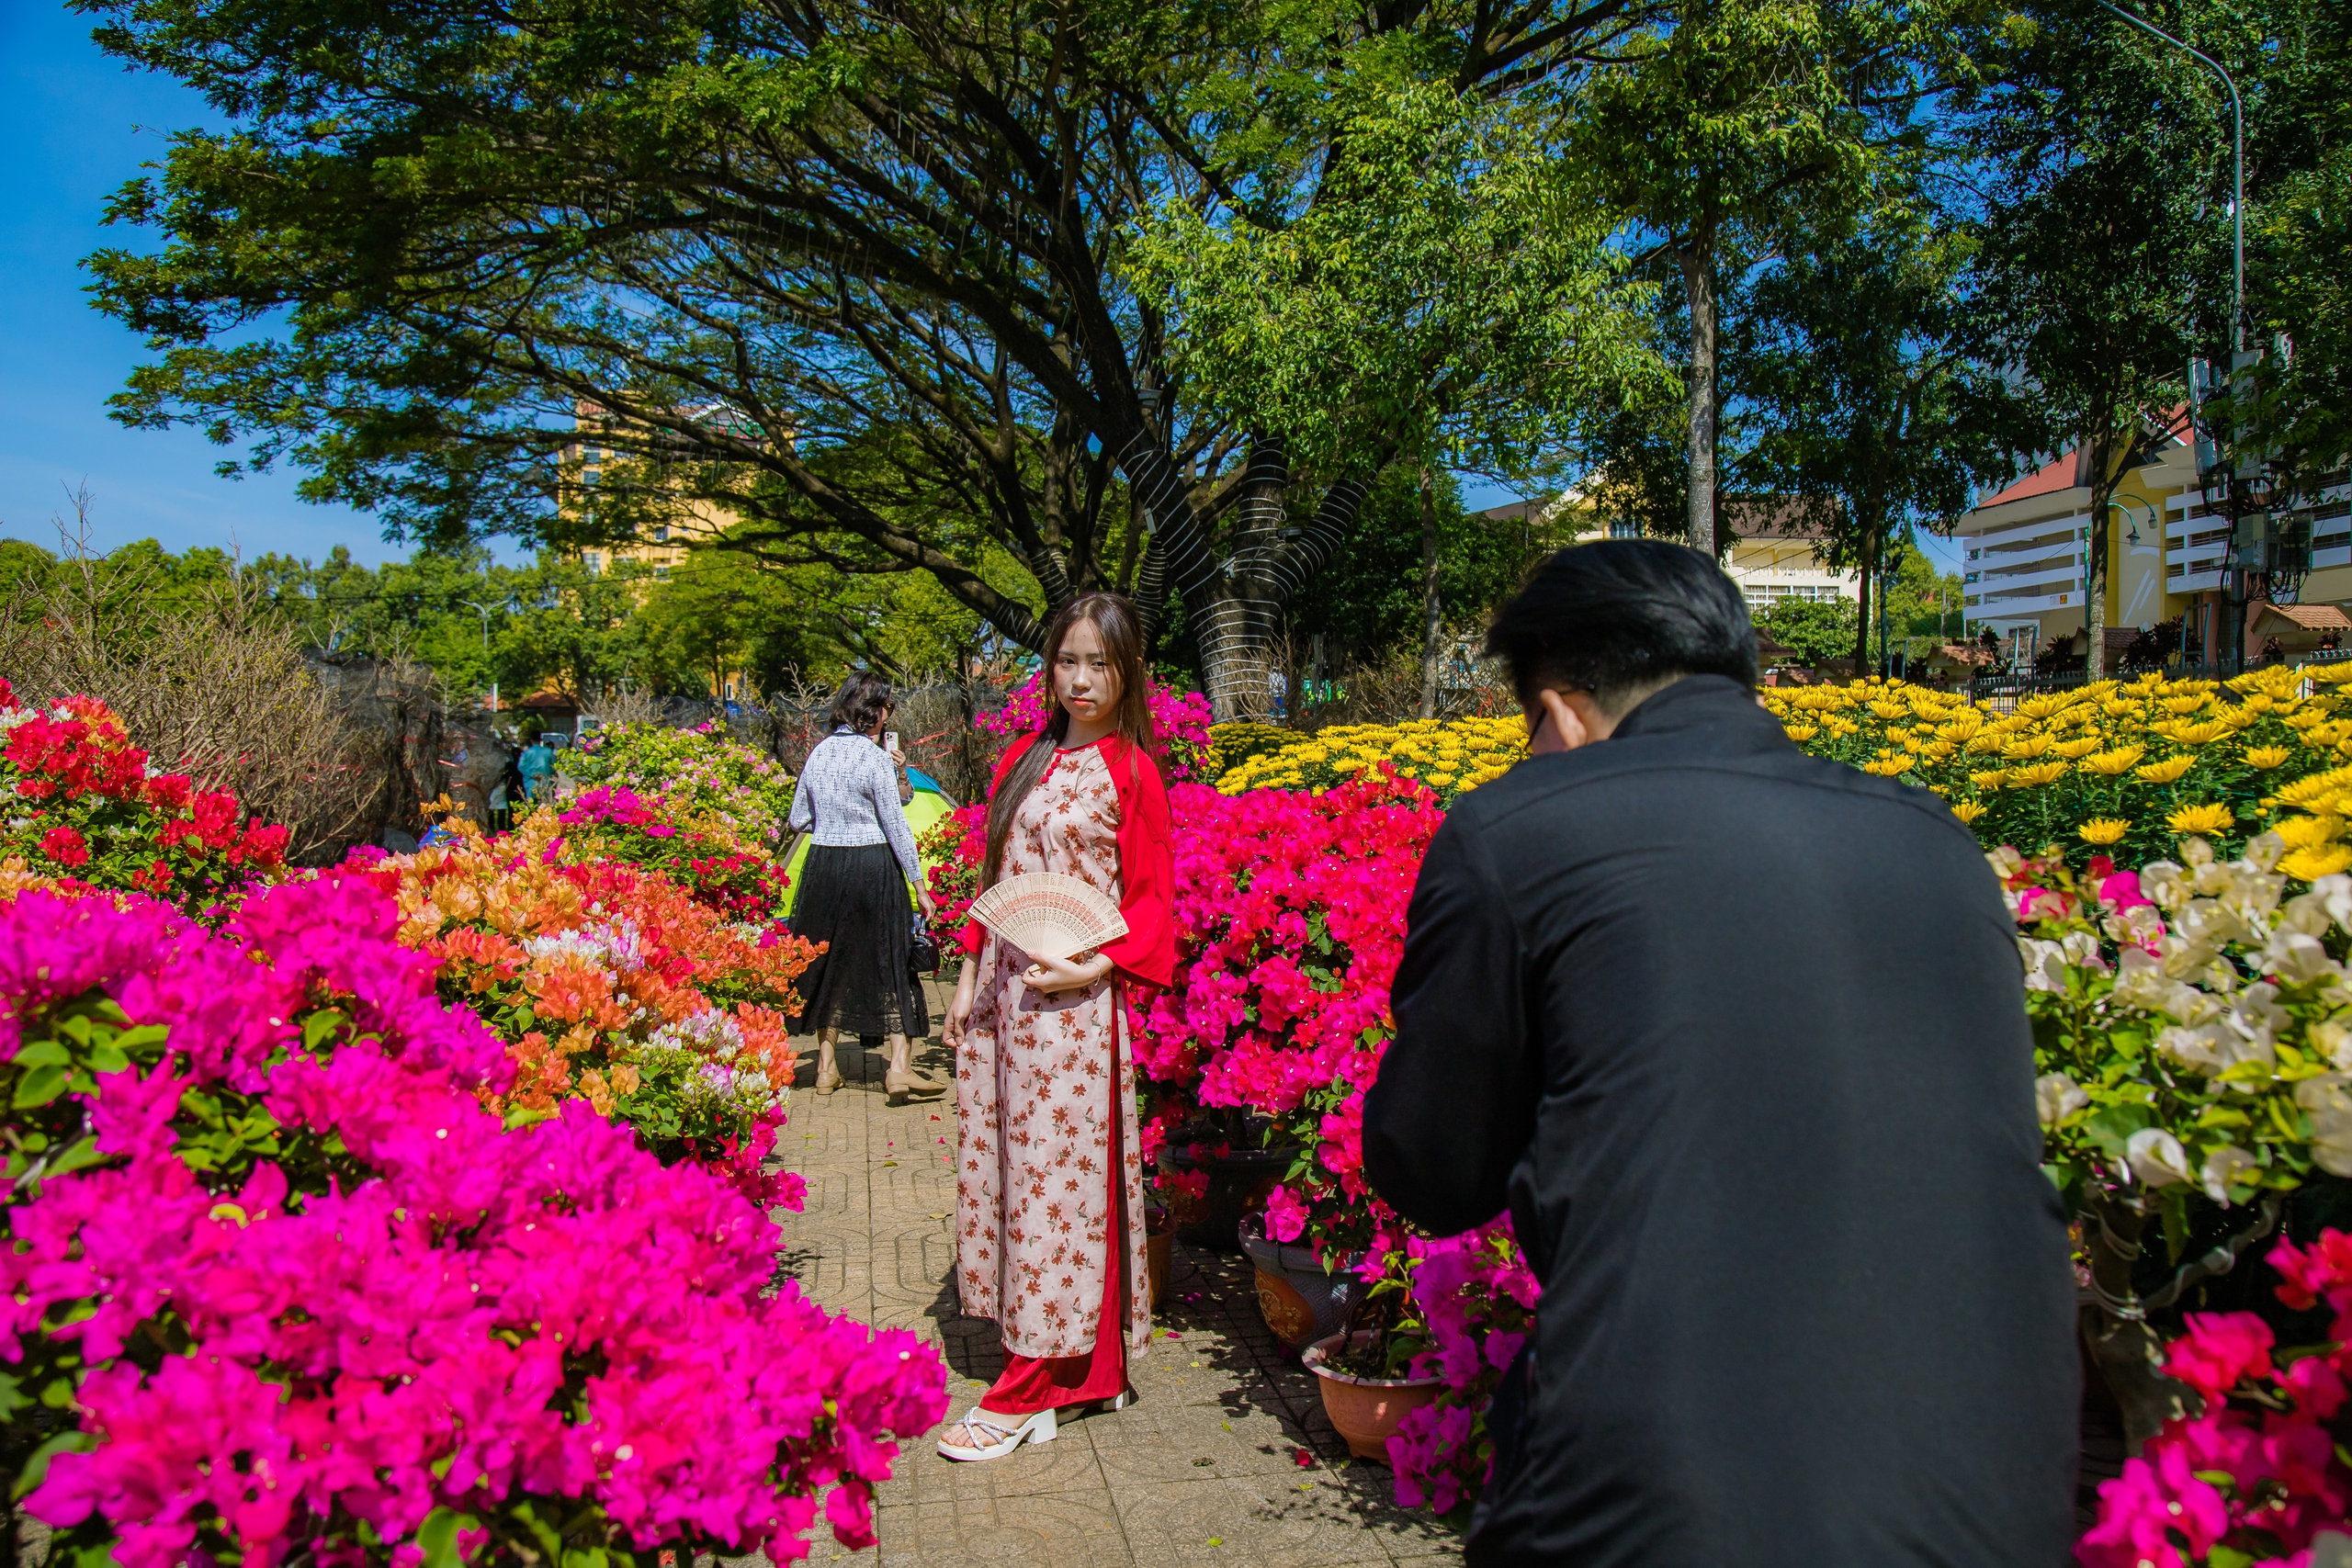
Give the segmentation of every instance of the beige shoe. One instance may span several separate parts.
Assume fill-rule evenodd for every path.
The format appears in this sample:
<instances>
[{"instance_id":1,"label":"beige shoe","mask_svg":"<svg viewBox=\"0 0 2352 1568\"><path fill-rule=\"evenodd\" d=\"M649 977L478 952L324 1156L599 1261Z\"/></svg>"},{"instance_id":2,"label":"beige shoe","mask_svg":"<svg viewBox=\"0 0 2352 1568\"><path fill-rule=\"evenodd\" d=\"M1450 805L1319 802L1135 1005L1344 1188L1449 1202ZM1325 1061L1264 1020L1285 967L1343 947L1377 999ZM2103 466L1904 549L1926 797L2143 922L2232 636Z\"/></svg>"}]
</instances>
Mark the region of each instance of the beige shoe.
<instances>
[{"instance_id":1,"label":"beige shoe","mask_svg":"<svg viewBox=\"0 0 2352 1568\"><path fill-rule=\"evenodd\" d=\"M842 1088L845 1081L837 1066L829 1073L820 1067L813 1087L813 1092L819 1095L829 1095Z\"/></svg>"},{"instance_id":2,"label":"beige shoe","mask_svg":"<svg viewBox=\"0 0 2352 1568\"><path fill-rule=\"evenodd\" d=\"M945 1094L950 1085L934 1080L910 1069L903 1071L894 1068L887 1070L885 1086L888 1104L900 1104L910 1096L929 1097Z\"/></svg>"}]
</instances>

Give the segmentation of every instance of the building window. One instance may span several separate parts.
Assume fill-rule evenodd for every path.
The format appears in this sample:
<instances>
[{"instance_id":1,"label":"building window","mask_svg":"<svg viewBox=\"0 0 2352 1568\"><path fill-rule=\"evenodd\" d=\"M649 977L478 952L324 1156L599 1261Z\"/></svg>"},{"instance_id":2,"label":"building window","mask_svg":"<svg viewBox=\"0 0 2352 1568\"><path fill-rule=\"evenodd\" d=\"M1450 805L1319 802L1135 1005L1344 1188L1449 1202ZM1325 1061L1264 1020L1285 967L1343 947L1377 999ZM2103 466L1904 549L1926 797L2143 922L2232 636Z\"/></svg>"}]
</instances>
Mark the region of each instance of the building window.
<instances>
[{"instance_id":1,"label":"building window","mask_svg":"<svg viewBox=\"0 0 2352 1568\"><path fill-rule=\"evenodd\" d=\"M589 574L593 576L600 574L604 564L601 552L588 551L583 554L583 563Z\"/></svg>"},{"instance_id":2,"label":"building window","mask_svg":"<svg viewBox=\"0 0 2352 1568\"><path fill-rule=\"evenodd\" d=\"M670 567L666 565L655 566L653 575L658 580L666 580L670 574Z\"/></svg>"},{"instance_id":3,"label":"building window","mask_svg":"<svg viewBox=\"0 0 2352 1568\"><path fill-rule=\"evenodd\" d=\"M668 525L656 525L654 532L654 536L657 542L666 542L670 536L671 530Z\"/></svg>"},{"instance_id":4,"label":"building window","mask_svg":"<svg viewBox=\"0 0 2352 1568\"><path fill-rule=\"evenodd\" d=\"M1612 539L1638 538L1642 536L1642 529L1639 523L1631 519L1619 518L1611 520L1608 536Z\"/></svg>"}]
</instances>

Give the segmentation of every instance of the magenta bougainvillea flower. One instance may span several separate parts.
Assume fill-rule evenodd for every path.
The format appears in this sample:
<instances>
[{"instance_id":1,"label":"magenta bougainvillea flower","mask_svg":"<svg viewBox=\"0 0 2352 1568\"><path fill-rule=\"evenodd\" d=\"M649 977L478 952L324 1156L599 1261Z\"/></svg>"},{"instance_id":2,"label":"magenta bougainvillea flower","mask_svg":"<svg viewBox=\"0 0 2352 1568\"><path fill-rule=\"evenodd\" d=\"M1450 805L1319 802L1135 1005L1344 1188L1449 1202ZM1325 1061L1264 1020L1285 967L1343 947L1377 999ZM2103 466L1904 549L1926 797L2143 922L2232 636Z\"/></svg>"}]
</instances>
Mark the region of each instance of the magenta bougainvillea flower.
<instances>
[{"instance_id":1,"label":"magenta bougainvillea flower","mask_svg":"<svg viewBox=\"0 0 2352 1568\"><path fill-rule=\"evenodd\" d=\"M131 1023L167 1030L160 1060L98 1075L86 1100L101 1163L50 1180L10 1211L16 1247L0 1256L0 1359L25 1363L70 1345L92 1369L75 1396L87 1451L57 1453L26 1506L61 1530L101 1521L123 1568L164 1568L191 1560L419 1564L431 1521L450 1520L461 1556L504 1540L575 1547L805 1556L821 1488L836 1537L853 1548L872 1543L871 1486L888 1475L896 1441L944 1414L944 1368L913 1335L834 1320L774 1275L775 1229L724 1175L691 1163L665 1167L580 1100L551 1118L512 1129L483 1107L514 1072L506 1049L475 1015L435 996L434 959L398 943L396 906L368 878L345 874L255 895L217 933L139 897L68 900L35 889L0 907L0 1061L49 1036L59 1010L108 998ZM275 1126L266 1151L224 1144L193 1111L240 1095Z\"/></svg>"}]
</instances>

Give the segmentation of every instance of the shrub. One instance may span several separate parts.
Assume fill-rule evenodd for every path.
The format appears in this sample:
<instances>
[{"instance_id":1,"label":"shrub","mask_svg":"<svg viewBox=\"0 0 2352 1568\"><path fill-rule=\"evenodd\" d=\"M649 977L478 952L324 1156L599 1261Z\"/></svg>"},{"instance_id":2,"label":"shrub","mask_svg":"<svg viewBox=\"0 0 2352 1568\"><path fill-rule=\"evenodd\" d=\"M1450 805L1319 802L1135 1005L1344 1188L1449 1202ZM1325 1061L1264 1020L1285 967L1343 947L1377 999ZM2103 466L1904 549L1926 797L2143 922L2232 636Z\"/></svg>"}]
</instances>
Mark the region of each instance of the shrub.
<instances>
[{"instance_id":1,"label":"shrub","mask_svg":"<svg viewBox=\"0 0 2352 1568\"><path fill-rule=\"evenodd\" d=\"M1228 795L1266 788L1319 793L1382 770L1424 784L1442 804L1498 776L1525 755L1526 730L1522 720L1515 716L1409 721L1390 725L1335 726L1293 739L1289 744L1246 758L1216 779L1216 789Z\"/></svg>"},{"instance_id":2,"label":"shrub","mask_svg":"<svg viewBox=\"0 0 2352 1568\"><path fill-rule=\"evenodd\" d=\"M246 820L237 798L222 792L198 790L186 775L154 773L108 708L86 697L68 696L46 710L17 705L8 682L0 679L0 794L15 803L0 824L0 892L45 884L69 888L137 890L194 911L236 897L252 883L283 874L289 829Z\"/></svg>"},{"instance_id":3,"label":"shrub","mask_svg":"<svg viewBox=\"0 0 2352 1568\"><path fill-rule=\"evenodd\" d=\"M1149 685L1149 707L1155 739L1161 746L1167 782L1172 784L1205 777L1213 761L1210 736L1211 705L1201 694L1180 691L1152 677ZM1042 728L1049 714L1041 676L1035 674L1009 694L1002 706L978 716L978 728L1001 739L1030 734Z\"/></svg>"},{"instance_id":4,"label":"shrub","mask_svg":"<svg viewBox=\"0 0 2352 1568\"><path fill-rule=\"evenodd\" d=\"M695 1166L664 1167L585 1108L510 1130L476 1098L505 1089L512 1065L478 1020L435 998L432 962L394 941L395 908L362 879L345 875L274 889L248 901L216 937L146 900L67 902L36 890L0 911L0 1052L17 1106L11 1141L81 1117L89 1152L15 1190L6 1257L13 1449L32 1515L63 1533L56 1547L143 1568L190 1561L602 1564L662 1550L803 1557L819 1487L837 1483L828 1513L845 1544L871 1544L870 1487L888 1473L891 1434L922 1430L944 1413L944 1369L910 1334L869 1332L826 1317L788 1281L769 1297L774 1233L755 1209ZM40 1413L71 1406L77 1423L27 1452Z\"/></svg>"},{"instance_id":5,"label":"shrub","mask_svg":"<svg viewBox=\"0 0 2352 1568\"><path fill-rule=\"evenodd\" d=\"M775 924L736 924L665 877L605 857L600 837L563 835L559 816L542 810L512 833L486 840L469 823L455 822L453 841L373 862L361 874L397 902L401 941L435 960L442 995L472 1008L508 1047L515 1065L512 1082L491 1100L494 1109L518 1122L554 1116L571 1099L628 1122L666 1161L694 1157L722 1166L756 1202L798 1201L799 1179L763 1172L796 1066L786 1021L799 1005L791 987L817 950Z\"/></svg>"},{"instance_id":6,"label":"shrub","mask_svg":"<svg viewBox=\"0 0 2352 1568\"><path fill-rule=\"evenodd\" d=\"M2007 716L1960 695L1890 681L1766 691L1764 701L1804 750L1939 793L1986 846L2060 847L2077 866L2099 852L2128 865L2166 855L2183 832L2202 835L2226 858L2269 827L2288 840L2281 869L2302 881L2352 867L2341 807L2352 804L2352 720L2338 688L2352 666L2328 665L2300 671L2278 666L2222 682L2144 677L2024 697Z\"/></svg>"},{"instance_id":7,"label":"shrub","mask_svg":"<svg viewBox=\"0 0 2352 1568\"><path fill-rule=\"evenodd\" d=\"M597 730L559 758L563 773L583 784L615 784L651 800L668 824L700 833L731 852L759 852L776 846L784 837L793 793L793 780L767 756L727 738L714 723L689 730L642 724L618 725Z\"/></svg>"}]
</instances>

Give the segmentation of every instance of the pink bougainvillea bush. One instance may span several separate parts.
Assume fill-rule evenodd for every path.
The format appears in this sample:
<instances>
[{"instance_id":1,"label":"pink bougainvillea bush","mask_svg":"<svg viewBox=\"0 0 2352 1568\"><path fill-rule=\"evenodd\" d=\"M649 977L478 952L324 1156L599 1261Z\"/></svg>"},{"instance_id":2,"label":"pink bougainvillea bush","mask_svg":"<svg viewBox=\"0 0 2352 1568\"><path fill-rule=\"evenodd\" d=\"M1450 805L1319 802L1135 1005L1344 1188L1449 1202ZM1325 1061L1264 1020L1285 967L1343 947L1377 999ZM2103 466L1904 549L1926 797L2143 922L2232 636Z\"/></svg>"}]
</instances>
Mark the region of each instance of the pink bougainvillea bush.
<instances>
[{"instance_id":1,"label":"pink bougainvillea bush","mask_svg":"<svg viewBox=\"0 0 2352 1568\"><path fill-rule=\"evenodd\" d=\"M65 888L134 888L195 910L233 897L250 884L284 874L289 829L247 821L235 795L197 788L188 776L151 773L146 751L134 747L113 712L94 699L75 696L45 709L17 705L8 682L0 678L0 895L30 885Z\"/></svg>"},{"instance_id":2,"label":"pink bougainvillea bush","mask_svg":"<svg viewBox=\"0 0 2352 1568\"><path fill-rule=\"evenodd\" d=\"M771 1295L773 1229L723 1178L690 1163L666 1167L579 1100L553 1118L510 1129L481 1103L512 1079L512 1058L477 1017L436 995L434 960L398 942L398 907L361 877L334 874L253 897L216 933L141 897L64 899L36 889L0 908L0 1067L12 1086L9 1142L34 1157L7 1201L6 1458L33 1516L62 1533L58 1546L137 1568L209 1562L604 1565L662 1551L804 1557L820 1488L838 1540L871 1544L871 1486L888 1474L896 1436L922 1431L944 1413L944 1368L913 1336L831 1320L786 1281Z\"/></svg>"},{"instance_id":3,"label":"pink bougainvillea bush","mask_svg":"<svg viewBox=\"0 0 2352 1568\"><path fill-rule=\"evenodd\" d=\"M2321 1531L2352 1534L2352 1474L2339 1432L2352 1366L2352 1236L2330 1228L2308 1247L2283 1241L2267 1259L2286 1280L2277 1292L2285 1306L2301 1312L2324 1305L2334 1316L2325 1343L2290 1350L2276 1346L2272 1328L2254 1313L2189 1314L2185 1334L2167 1348L2165 1371L2191 1390L2192 1414L2171 1422L2117 1477L2099 1485L2098 1519L2077 1545L2076 1557L2088 1568L2137 1568L2143 1563L2305 1568Z\"/></svg>"},{"instance_id":4,"label":"pink bougainvillea bush","mask_svg":"<svg viewBox=\"0 0 2352 1568\"><path fill-rule=\"evenodd\" d=\"M1212 711L1206 696L1172 688L1153 678L1149 684L1149 707L1155 740L1162 747L1167 780L1171 784L1204 779L1213 754L1209 733ZM1002 706L978 716L977 722L982 729L1003 739L1033 733L1044 727L1048 709L1040 675L1034 675L1009 694Z\"/></svg>"}]
</instances>

